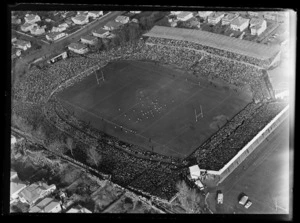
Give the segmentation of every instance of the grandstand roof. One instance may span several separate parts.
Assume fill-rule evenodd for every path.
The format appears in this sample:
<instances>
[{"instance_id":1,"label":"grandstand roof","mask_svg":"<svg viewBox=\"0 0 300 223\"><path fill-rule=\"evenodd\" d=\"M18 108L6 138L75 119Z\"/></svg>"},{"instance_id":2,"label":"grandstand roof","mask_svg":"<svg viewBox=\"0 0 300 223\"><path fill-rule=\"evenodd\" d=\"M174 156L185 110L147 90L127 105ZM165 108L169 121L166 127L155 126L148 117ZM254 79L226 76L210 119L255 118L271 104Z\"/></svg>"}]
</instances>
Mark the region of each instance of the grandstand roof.
<instances>
[{"instance_id":1,"label":"grandstand roof","mask_svg":"<svg viewBox=\"0 0 300 223\"><path fill-rule=\"evenodd\" d=\"M270 46L236 38L230 37L223 35L210 32L193 29L176 28L160 26L154 26L148 33L144 34L144 36L165 38L169 39L180 40L188 41L223 50L263 60L268 59L277 54L280 50L280 45Z\"/></svg>"}]
</instances>

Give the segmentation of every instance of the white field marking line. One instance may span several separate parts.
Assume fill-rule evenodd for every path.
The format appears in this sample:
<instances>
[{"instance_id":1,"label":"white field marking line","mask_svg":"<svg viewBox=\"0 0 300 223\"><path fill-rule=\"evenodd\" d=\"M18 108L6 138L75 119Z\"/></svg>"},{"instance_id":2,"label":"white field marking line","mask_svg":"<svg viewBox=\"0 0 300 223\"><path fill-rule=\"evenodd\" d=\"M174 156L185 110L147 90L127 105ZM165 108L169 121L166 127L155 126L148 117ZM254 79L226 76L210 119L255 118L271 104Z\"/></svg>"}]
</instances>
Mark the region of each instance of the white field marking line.
<instances>
[{"instance_id":1,"label":"white field marking line","mask_svg":"<svg viewBox=\"0 0 300 223\"><path fill-rule=\"evenodd\" d=\"M219 107L222 103L223 105L223 102L229 98L232 94L231 92L230 94L221 101L220 100L219 104L208 111L205 113L208 113ZM184 129L185 131L182 132L170 140L166 143L164 144L167 145L172 141L176 139L180 136L184 134L185 133L186 133L186 129Z\"/></svg>"},{"instance_id":2,"label":"white field marking line","mask_svg":"<svg viewBox=\"0 0 300 223\"><path fill-rule=\"evenodd\" d=\"M150 128L164 117L169 114L169 113L174 111L174 109L179 107L180 106L184 103L191 99L193 97L197 94L205 89L205 88L198 90L189 97L181 102L182 103L176 104L178 105L172 108L166 113L160 117L160 118L155 121L149 126L146 128L141 132L140 133L140 134L143 133Z\"/></svg>"},{"instance_id":3,"label":"white field marking line","mask_svg":"<svg viewBox=\"0 0 300 223\"><path fill-rule=\"evenodd\" d=\"M174 79L172 79L168 82L165 84L161 86L155 91L151 94L146 96L148 97L152 97L156 94L161 90L172 83L173 82L175 82L178 78ZM144 101L139 101L141 102L138 102L129 108L125 111L121 113L113 118L111 119L113 120L117 119L117 118L126 113L139 104L140 104Z\"/></svg>"},{"instance_id":4,"label":"white field marking line","mask_svg":"<svg viewBox=\"0 0 300 223\"><path fill-rule=\"evenodd\" d=\"M129 132L133 131L132 130L125 127L121 126L118 124L106 119L95 114L75 104L73 104L65 100L61 99L58 100L65 102L64 103L71 105L70 106L78 108L84 112L96 117L99 119L103 119L104 120L108 123L118 127L124 129ZM149 138L144 136L145 135L138 134L140 133L136 133L133 135L137 135L147 140L149 140ZM150 141L153 142L159 146L163 147L165 146L153 140Z\"/></svg>"}]
</instances>

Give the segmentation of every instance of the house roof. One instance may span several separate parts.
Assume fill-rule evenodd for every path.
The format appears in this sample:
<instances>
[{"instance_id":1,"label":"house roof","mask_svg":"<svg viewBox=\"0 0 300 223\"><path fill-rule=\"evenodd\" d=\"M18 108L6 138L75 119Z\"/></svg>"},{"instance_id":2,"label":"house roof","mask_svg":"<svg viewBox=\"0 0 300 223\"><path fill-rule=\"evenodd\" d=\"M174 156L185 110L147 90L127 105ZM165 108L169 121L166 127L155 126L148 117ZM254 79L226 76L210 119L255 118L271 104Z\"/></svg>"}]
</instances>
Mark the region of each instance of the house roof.
<instances>
[{"instance_id":1,"label":"house roof","mask_svg":"<svg viewBox=\"0 0 300 223\"><path fill-rule=\"evenodd\" d=\"M212 11L198 11L198 14L201 16L207 16L212 14L214 12Z\"/></svg>"},{"instance_id":2,"label":"house roof","mask_svg":"<svg viewBox=\"0 0 300 223\"><path fill-rule=\"evenodd\" d=\"M31 213L38 213L42 211L39 207L35 206L33 207L28 211Z\"/></svg>"},{"instance_id":3,"label":"house roof","mask_svg":"<svg viewBox=\"0 0 300 223\"><path fill-rule=\"evenodd\" d=\"M52 33L48 33L47 36L50 38L54 38L64 32L50 32Z\"/></svg>"},{"instance_id":4,"label":"house roof","mask_svg":"<svg viewBox=\"0 0 300 223\"><path fill-rule=\"evenodd\" d=\"M262 25L262 24L265 20L261 18L252 18L250 21L250 26L261 25Z\"/></svg>"},{"instance_id":5,"label":"house roof","mask_svg":"<svg viewBox=\"0 0 300 223\"><path fill-rule=\"evenodd\" d=\"M29 43L31 42L27 41L26 41L18 39L14 42L14 45L25 46Z\"/></svg>"},{"instance_id":6,"label":"house roof","mask_svg":"<svg viewBox=\"0 0 300 223\"><path fill-rule=\"evenodd\" d=\"M192 29L176 28L160 26L154 26L149 32L144 34L144 36L155 37L170 39L188 41L215 48L247 56L259 59L268 59L276 55L280 50L280 45L268 46L264 44L243 40L237 38L233 38L223 35L205 31Z\"/></svg>"},{"instance_id":7,"label":"house roof","mask_svg":"<svg viewBox=\"0 0 300 223\"><path fill-rule=\"evenodd\" d=\"M21 26L24 28L26 28L32 26L37 26L37 24L33 23L35 24L27 23L26 22Z\"/></svg>"},{"instance_id":8,"label":"house roof","mask_svg":"<svg viewBox=\"0 0 300 223\"><path fill-rule=\"evenodd\" d=\"M21 189L26 187L26 184L20 180L19 179L15 179L11 181L10 184L10 193L11 195L20 190L21 190Z\"/></svg>"},{"instance_id":9,"label":"house roof","mask_svg":"<svg viewBox=\"0 0 300 223\"><path fill-rule=\"evenodd\" d=\"M37 16L39 15L29 14L28 14L24 17L28 20L34 20L36 17Z\"/></svg>"},{"instance_id":10,"label":"house roof","mask_svg":"<svg viewBox=\"0 0 300 223\"><path fill-rule=\"evenodd\" d=\"M101 28L98 29L93 31L93 32L101 35L108 32L108 31Z\"/></svg>"},{"instance_id":11,"label":"house roof","mask_svg":"<svg viewBox=\"0 0 300 223\"><path fill-rule=\"evenodd\" d=\"M55 208L56 206L60 205L58 201L56 200L51 201L47 206L46 206L44 210L46 211L44 212L49 212Z\"/></svg>"},{"instance_id":12,"label":"house roof","mask_svg":"<svg viewBox=\"0 0 300 223\"><path fill-rule=\"evenodd\" d=\"M86 15L80 15L82 14L79 15L72 18L79 21L84 21L88 18L87 17Z\"/></svg>"},{"instance_id":13,"label":"house roof","mask_svg":"<svg viewBox=\"0 0 300 223\"><path fill-rule=\"evenodd\" d=\"M200 178L200 169L198 165L193 165L195 166L190 166L189 168L191 175L195 175L198 176L198 174Z\"/></svg>"},{"instance_id":14,"label":"house roof","mask_svg":"<svg viewBox=\"0 0 300 223\"><path fill-rule=\"evenodd\" d=\"M97 15L101 13L103 11L89 11L89 13Z\"/></svg>"},{"instance_id":15,"label":"house roof","mask_svg":"<svg viewBox=\"0 0 300 223\"><path fill-rule=\"evenodd\" d=\"M110 27L117 28L121 26L123 24L112 20L110 21L108 21L105 25L105 26Z\"/></svg>"},{"instance_id":16,"label":"house roof","mask_svg":"<svg viewBox=\"0 0 300 223\"><path fill-rule=\"evenodd\" d=\"M20 194L22 196L30 203L31 203L39 197L41 192L38 187L40 187L36 184L32 184L21 191Z\"/></svg>"},{"instance_id":17,"label":"house roof","mask_svg":"<svg viewBox=\"0 0 300 223\"><path fill-rule=\"evenodd\" d=\"M118 15L120 16L117 16L115 20L118 21L116 20L120 21L123 21L128 19L130 17L126 16Z\"/></svg>"},{"instance_id":18,"label":"house roof","mask_svg":"<svg viewBox=\"0 0 300 223\"><path fill-rule=\"evenodd\" d=\"M71 43L68 47L78 50L85 48L87 47L83 44L77 43Z\"/></svg>"},{"instance_id":19,"label":"house roof","mask_svg":"<svg viewBox=\"0 0 300 223\"><path fill-rule=\"evenodd\" d=\"M215 12L211 14L207 17L214 19L219 17L225 14L222 12Z\"/></svg>"},{"instance_id":20,"label":"house roof","mask_svg":"<svg viewBox=\"0 0 300 223\"><path fill-rule=\"evenodd\" d=\"M98 38L92 35L86 35L88 36L81 37L81 39L88 40L88 41L92 41Z\"/></svg>"},{"instance_id":21,"label":"house roof","mask_svg":"<svg viewBox=\"0 0 300 223\"><path fill-rule=\"evenodd\" d=\"M45 197L47 198L45 198L37 204L34 206L40 207L38 208L43 208L50 203L53 199L54 198Z\"/></svg>"},{"instance_id":22,"label":"house roof","mask_svg":"<svg viewBox=\"0 0 300 223\"><path fill-rule=\"evenodd\" d=\"M238 18L238 15L233 13L229 13L225 15L222 19L222 20L226 20L230 21L236 18L237 16Z\"/></svg>"},{"instance_id":23,"label":"house roof","mask_svg":"<svg viewBox=\"0 0 300 223\"><path fill-rule=\"evenodd\" d=\"M192 12L186 11L182 11L181 13L177 15L177 19L178 17L181 18L185 18L185 17L190 15L191 13L192 15Z\"/></svg>"},{"instance_id":24,"label":"house roof","mask_svg":"<svg viewBox=\"0 0 300 223\"><path fill-rule=\"evenodd\" d=\"M233 25L240 26L249 21L249 19L246 19L242 17L238 17L232 21L231 24Z\"/></svg>"}]
</instances>

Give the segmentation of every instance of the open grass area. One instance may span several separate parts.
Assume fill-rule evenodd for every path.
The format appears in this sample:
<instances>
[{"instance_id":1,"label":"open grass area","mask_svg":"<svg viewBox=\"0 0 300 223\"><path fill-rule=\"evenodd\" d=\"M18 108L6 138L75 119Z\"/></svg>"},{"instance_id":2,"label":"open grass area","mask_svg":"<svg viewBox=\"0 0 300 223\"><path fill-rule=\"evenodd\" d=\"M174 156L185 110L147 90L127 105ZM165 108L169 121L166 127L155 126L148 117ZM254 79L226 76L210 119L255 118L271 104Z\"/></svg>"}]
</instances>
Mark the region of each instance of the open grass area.
<instances>
[{"instance_id":1,"label":"open grass area","mask_svg":"<svg viewBox=\"0 0 300 223\"><path fill-rule=\"evenodd\" d=\"M94 127L127 142L136 144L147 150L151 150L164 155L184 158L191 153L251 101L252 97L245 92L236 92L222 84L217 85L204 79L191 80L186 78L184 72L148 62L132 61L120 61L108 65L103 69L89 76L80 82L59 93L58 97L61 102L68 110L73 112L80 119L90 123ZM105 81L99 80L99 85L96 80L102 77L102 71ZM195 112L198 117L196 122ZM201 109L203 116L200 117Z\"/></svg>"}]
</instances>

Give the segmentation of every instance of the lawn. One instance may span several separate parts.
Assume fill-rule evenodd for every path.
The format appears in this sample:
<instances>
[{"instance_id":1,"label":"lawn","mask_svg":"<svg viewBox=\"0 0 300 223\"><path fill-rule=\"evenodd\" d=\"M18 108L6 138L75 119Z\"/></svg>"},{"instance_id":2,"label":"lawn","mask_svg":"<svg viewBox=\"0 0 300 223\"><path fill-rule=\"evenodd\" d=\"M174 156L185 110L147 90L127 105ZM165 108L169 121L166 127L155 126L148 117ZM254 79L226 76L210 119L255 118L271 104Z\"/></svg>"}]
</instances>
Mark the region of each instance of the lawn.
<instances>
[{"instance_id":1,"label":"lawn","mask_svg":"<svg viewBox=\"0 0 300 223\"><path fill-rule=\"evenodd\" d=\"M59 93L58 98L65 107L80 119L90 123L94 127L127 142L138 145L146 150L150 150L167 156L186 157L211 136L230 119L249 103L253 99L247 92L235 92L227 86L210 84L206 79L186 80L184 72L166 66L156 65L150 62L132 61L119 61L108 65L100 71L92 74L80 82ZM103 73L105 80L97 84L96 77L100 78ZM196 123L195 112L199 114L202 108L203 119L200 115Z\"/></svg>"}]
</instances>

